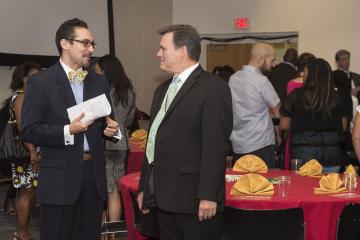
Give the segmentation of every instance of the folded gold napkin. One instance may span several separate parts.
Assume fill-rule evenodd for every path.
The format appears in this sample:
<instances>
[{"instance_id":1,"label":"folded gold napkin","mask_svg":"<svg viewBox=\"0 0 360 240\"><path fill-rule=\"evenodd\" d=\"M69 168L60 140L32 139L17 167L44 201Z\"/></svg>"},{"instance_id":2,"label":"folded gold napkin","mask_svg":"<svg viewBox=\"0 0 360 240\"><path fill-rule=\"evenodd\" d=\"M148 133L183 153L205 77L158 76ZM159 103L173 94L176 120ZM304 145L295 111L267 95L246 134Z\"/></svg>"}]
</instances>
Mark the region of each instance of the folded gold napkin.
<instances>
[{"instance_id":1,"label":"folded gold napkin","mask_svg":"<svg viewBox=\"0 0 360 240\"><path fill-rule=\"evenodd\" d=\"M137 145L141 148L145 148L147 140L147 131L143 129L139 129L139 130L134 131L131 135L129 139L130 143L132 144L136 144Z\"/></svg>"},{"instance_id":2,"label":"folded gold napkin","mask_svg":"<svg viewBox=\"0 0 360 240\"><path fill-rule=\"evenodd\" d=\"M344 174L350 173L355 174L356 174L356 171L354 167L350 164L349 166L348 164L348 166L344 172Z\"/></svg>"},{"instance_id":3,"label":"folded gold napkin","mask_svg":"<svg viewBox=\"0 0 360 240\"><path fill-rule=\"evenodd\" d=\"M236 195L236 194L245 195L273 195L274 193L274 189L273 184L272 184L264 177L260 175L256 174L251 174L251 173L240 177L240 178L233 186L230 193Z\"/></svg>"},{"instance_id":4,"label":"folded gold napkin","mask_svg":"<svg viewBox=\"0 0 360 240\"><path fill-rule=\"evenodd\" d=\"M297 173L302 176L305 176L318 177L322 176L322 167L320 163L317 160L313 159L309 161L302 166Z\"/></svg>"},{"instance_id":5,"label":"folded gold napkin","mask_svg":"<svg viewBox=\"0 0 360 240\"><path fill-rule=\"evenodd\" d=\"M338 193L346 191L346 187L342 187L343 183L338 173L331 173L326 176L321 177L320 181L319 182L320 187L318 188L314 188L314 193L317 194L327 194Z\"/></svg>"},{"instance_id":6,"label":"folded gold napkin","mask_svg":"<svg viewBox=\"0 0 360 240\"><path fill-rule=\"evenodd\" d=\"M245 172L254 173L266 173L268 170L268 168L264 161L256 155L248 154L242 157L237 160L233 167L233 171Z\"/></svg>"}]
</instances>

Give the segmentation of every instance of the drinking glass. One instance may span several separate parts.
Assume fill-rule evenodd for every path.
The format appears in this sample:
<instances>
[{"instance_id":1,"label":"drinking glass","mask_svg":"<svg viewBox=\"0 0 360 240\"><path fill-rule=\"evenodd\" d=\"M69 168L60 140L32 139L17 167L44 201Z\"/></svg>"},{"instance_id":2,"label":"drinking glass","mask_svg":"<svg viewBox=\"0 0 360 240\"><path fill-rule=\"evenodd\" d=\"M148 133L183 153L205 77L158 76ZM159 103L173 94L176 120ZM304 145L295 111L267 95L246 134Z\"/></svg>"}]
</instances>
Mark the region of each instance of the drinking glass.
<instances>
[{"instance_id":1,"label":"drinking glass","mask_svg":"<svg viewBox=\"0 0 360 240\"><path fill-rule=\"evenodd\" d=\"M344 174L344 182L345 188L346 188L348 192L354 192L357 187L357 174L351 173L348 173Z\"/></svg>"},{"instance_id":2,"label":"drinking glass","mask_svg":"<svg viewBox=\"0 0 360 240\"><path fill-rule=\"evenodd\" d=\"M299 171L299 167L300 168L302 164L302 160L300 159L291 159L291 170L297 172L295 171Z\"/></svg>"},{"instance_id":3,"label":"drinking glass","mask_svg":"<svg viewBox=\"0 0 360 240\"><path fill-rule=\"evenodd\" d=\"M280 176L276 178L278 182L277 186L278 194L283 197L287 196L289 193L291 182L291 177L289 176Z\"/></svg>"}]
</instances>

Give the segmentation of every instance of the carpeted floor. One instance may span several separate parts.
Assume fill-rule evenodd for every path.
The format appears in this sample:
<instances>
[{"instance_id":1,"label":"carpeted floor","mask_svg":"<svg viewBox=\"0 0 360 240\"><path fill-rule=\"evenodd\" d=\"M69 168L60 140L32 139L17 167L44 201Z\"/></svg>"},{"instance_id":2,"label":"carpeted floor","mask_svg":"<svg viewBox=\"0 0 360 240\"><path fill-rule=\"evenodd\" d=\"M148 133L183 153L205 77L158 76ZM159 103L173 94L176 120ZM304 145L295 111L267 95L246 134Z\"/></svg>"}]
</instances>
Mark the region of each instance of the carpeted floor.
<instances>
[{"instance_id":1,"label":"carpeted floor","mask_svg":"<svg viewBox=\"0 0 360 240\"><path fill-rule=\"evenodd\" d=\"M6 215L3 209L3 204L5 196L6 191L8 186L7 184L4 184L0 185L0 240L12 240L13 238L12 239L13 234L16 229L16 221L15 216L10 216ZM40 212L39 207L36 207L33 211L30 224L30 230L33 237L37 240L39 240L39 228ZM127 239L127 235L125 234L120 234L117 236L117 240L125 240Z\"/></svg>"}]
</instances>

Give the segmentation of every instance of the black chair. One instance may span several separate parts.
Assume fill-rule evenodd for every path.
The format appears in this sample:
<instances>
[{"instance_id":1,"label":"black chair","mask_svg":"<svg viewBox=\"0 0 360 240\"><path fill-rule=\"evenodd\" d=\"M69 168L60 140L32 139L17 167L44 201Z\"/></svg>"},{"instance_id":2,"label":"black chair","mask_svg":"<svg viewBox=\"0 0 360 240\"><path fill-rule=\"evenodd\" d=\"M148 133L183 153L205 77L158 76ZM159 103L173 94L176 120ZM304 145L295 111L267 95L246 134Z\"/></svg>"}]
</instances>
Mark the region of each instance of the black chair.
<instances>
[{"instance_id":1,"label":"black chair","mask_svg":"<svg viewBox=\"0 0 360 240\"><path fill-rule=\"evenodd\" d=\"M157 219L157 214L155 209L151 210L149 214L144 214L139 210L137 200L137 194L131 191L130 192L134 214L134 228L142 234L149 237L151 239L158 239L160 238L159 227Z\"/></svg>"},{"instance_id":2,"label":"black chair","mask_svg":"<svg viewBox=\"0 0 360 240\"><path fill-rule=\"evenodd\" d=\"M303 210L300 208L296 208L281 210L246 210L228 207L227 207L224 214L224 223L222 229L221 240L233 240L237 239L246 240L305 240L305 227L303 215Z\"/></svg>"},{"instance_id":3,"label":"black chair","mask_svg":"<svg viewBox=\"0 0 360 240\"><path fill-rule=\"evenodd\" d=\"M360 204L348 204L343 210L340 216L338 221L337 234L337 240L359 240L360 238Z\"/></svg>"}]
</instances>

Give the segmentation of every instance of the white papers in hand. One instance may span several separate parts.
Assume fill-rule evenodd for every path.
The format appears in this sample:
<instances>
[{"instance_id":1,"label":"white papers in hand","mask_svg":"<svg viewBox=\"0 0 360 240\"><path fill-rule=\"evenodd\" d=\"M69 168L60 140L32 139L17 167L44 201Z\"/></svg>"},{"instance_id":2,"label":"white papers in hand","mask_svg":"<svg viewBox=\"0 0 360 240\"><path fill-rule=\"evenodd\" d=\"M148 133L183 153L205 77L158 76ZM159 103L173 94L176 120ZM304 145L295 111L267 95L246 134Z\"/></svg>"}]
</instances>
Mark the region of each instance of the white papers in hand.
<instances>
[{"instance_id":1,"label":"white papers in hand","mask_svg":"<svg viewBox=\"0 0 360 240\"><path fill-rule=\"evenodd\" d=\"M96 97L83 102L67 109L68 115L71 123L73 120L81 115L81 113L84 113L85 115L83 119L81 119L82 122L89 123L97 119L102 117L107 116L111 113L111 106L105 95L106 94L103 94Z\"/></svg>"}]
</instances>

